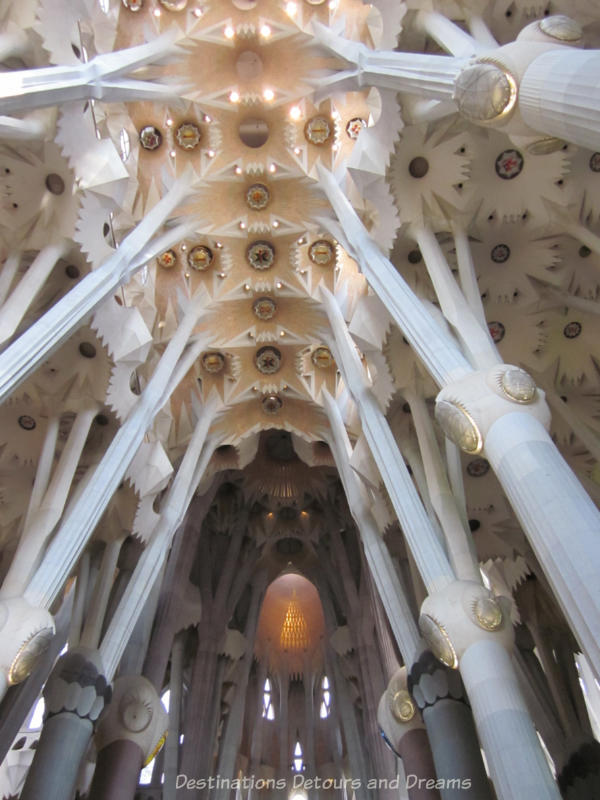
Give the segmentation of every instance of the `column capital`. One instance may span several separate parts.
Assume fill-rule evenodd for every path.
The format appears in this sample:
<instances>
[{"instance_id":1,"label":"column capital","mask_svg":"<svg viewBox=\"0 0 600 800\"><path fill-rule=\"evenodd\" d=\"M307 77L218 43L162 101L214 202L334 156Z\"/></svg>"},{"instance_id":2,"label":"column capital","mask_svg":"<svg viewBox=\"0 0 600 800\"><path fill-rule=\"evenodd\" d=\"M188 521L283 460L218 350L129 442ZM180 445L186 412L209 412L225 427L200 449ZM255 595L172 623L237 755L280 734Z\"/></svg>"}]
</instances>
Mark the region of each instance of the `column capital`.
<instances>
[{"instance_id":1,"label":"column capital","mask_svg":"<svg viewBox=\"0 0 600 800\"><path fill-rule=\"evenodd\" d=\"M484 449L486 435L495 422L503 416L517 412L529 414L537 419L547 431L550 424L550 413L543 390L537 388L533 379L524 369L508 364L498 364L488 370L476 371L444 387L436 397L435 416L445 435L465 452L472 455L478 454Z\"/></svg>"},{"instance_id":2,"label":"column capital","mask_svg":"<svg viewBox=\"0 0 600 800\"><path fill-rule=\"evenodd\" d=\"M105 706L110 702L112 691L109 683L104 675L104 670L98 650L80 647L66 652L57 662L45 686L43 693L45 704L45 720L63 713L71 713L84 720L86 719L94 726Z\"/></svg>"},{"instance_id":3,"label":"column capital","mask_svg":"<svg viewBox=\"0 0 600 800\"><path fill-rule=\"evenodd\" d=\"M143 754L144 765L149 763L163 745L166 738L168 727L168 715L153 684L142 675L119 676L114 683L112 701L99 722L95 738L99 751L115 741L127 740L137 744Z\"/></svg>"},{"instance_id":4,"label":"column capital","mask_svg":"<svg viewBox=\"0 0 600 800\"><path fill-rule=\"evenodd\" d=\"M464 653L474 644L482 640L495 640L510 652L514 641L509 601L505 598L496 596L482 585L474 581L456 581L434 594L428 596L422 604L419 625L425 639L436 658L448 667L456 670Z\"/></svg>"}]
</instances>

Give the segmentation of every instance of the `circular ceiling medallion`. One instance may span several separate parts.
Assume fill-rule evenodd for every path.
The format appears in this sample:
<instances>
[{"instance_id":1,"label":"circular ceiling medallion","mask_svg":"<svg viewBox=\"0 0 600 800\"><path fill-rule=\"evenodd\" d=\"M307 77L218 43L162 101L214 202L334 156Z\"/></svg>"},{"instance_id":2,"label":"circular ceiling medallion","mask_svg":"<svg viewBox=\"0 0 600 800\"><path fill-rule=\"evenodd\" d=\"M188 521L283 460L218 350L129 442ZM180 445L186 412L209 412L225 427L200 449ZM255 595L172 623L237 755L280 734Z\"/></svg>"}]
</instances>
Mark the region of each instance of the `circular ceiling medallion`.
<instances>
[{"instance_id":1,"label":"circular ceiling medallion","mask_svg":"<svg viewBox=\"0 0 600 800\"><path fill-rule=\"evenodd\" d=\"M324 346L318 346L313 352L311 356L311 360L316 367L324 369L328 368L335 362L332 354L328 347Z\"/></svg>"},{"instance_id":2,"label":"circular ceiling medallion","mask_svg":"<svg viewBox=\"0 0 600 800\"><path fill-rule=\"evenodd\" d=\"M497 156L495 163L495 169L498 176L505 180L511 180L518 176L522 171L524 163L524 159L520 152L514 149L510 149L504 151Z\"/></svg>"},{"instance_id":3,"label":"circular ceiling medallion","mask_svg":"<svg viewBox=\"0 0 600 800\"><path fill-rule=\"evenodd\" d=\"M131 11L136 12L142 9L144 4L144 0L121 0L124 7Z\"/></svg>"},{"instance_id":4,"label":"circular ceiling medallion","mask_svg":"<svg viewBox=\"0 0 600 800\"><path fill-rule=\"evenodd\" d=\"M572 321L567 324L563 329L563 333L566 338L571 339L577 338L582 332L582 325L576 321Z\"/></svg>"},{"instance_id":5,"label":"circular ceiling medallion","mask_svg":"<svg viewBox=\"0 0 600 800\"><path fill-rule=\"evenodd\" d=\"M217 374L221 372L225 365L225 358L223 354L216 351L205 353L202 357L202 365L206 372L213 374Z\"/></svg>"},{"instance_id":6,"label":"circular ceiling medallion","mask_svg":"<svg viewBox=\"0 0 600 800\"><path fill-rule=\"evenodd\" d=\"M275 316L277 309L275 301L268 297L260 297L253 304L253 311L256 316L263 321L267 321L271 319Z\"/></svg>"},{"instance_id":7,"label":"circular ceiling medallion","mask_svg":"<svg viewBox=\"0 0 600 800\"><path fill-rule=\"evenodd\" d=\"M246 201L249 207L255 210L261 210L267 207L270 201L270 193L268 188L263 184L254 184L248 188L246 192Z\"/></svg>"},{"instance_id":8,"label":"circular ceiling medallion","mask_svg":"<svg viewBox=\"0 0 600 800\"><path fill-rule=\"evenodd\" d=\"M591 155L589 162L589 166L591 171L596 172L600 172L600 152L596 152Z\"/></svg>"},{"instance_id":9,"label":"circular ceiling medallion","mask_svg":"<svg viewBox=\"0 0 600 800\"><path fill-rule=\"evenodd\" d=\"M309 257L312 262L320 266L328 266L334 259L335 255L334 246L328 241L323 239L321 240L317 240L310 245L308 252Z\"/></svg>"},{"instance_id":10,"label":"circular ceiling medallion","mask_svg":"<svg viewBox=\"0 0 600 800\"><path fill-rule=\"evenodd\" d=\"M21 415L18 419L18 423L21 428L27 431L35 430L37 424L35 419L29 415Z\"/></svg>"},{"instance_id":11,"label":"circular ceiling medallion","mask_svg":"<svg viewBox=\"0 0 600 800\"><path fill-rule=\"evenodd\" d=\"M534 380L526 371L516 367L513 367L506 370L501 377L501 388L506 396L518 403L527 404L532 402L536 396L536 385Z\"/></svg>"},{"instance_id":12,"label":"circular ceiling medallion","mask_svg":"<svg viewBox=\"0 0 600 800\"><path fill-rule=\"evenodd\" d=\"M177 254L173 249L169 249L161 254L157 257L157 263L162 267L166 269L170 269L176 265L177 261Z\"/></svg>"},{"instance_id":13,"label":"circular ceiling medallion","mask_svg":"<svg viewBox=\"0 0 600 800\"><path fill-rule=\"evenodd\" d=\"M184 123L178 127L175 134L177 143L181 148L188 150L194 149L199 143L201 139L201 130L193 123L187 122L189 123Z\"/></svg>"},{"instance_id":14,"label":"circular ceiling medallion","mask_svg":"<svg viewBox=\"0 0 600 800\"><path fill-rule=\"evenodd\" d=\"M263 241L255 241L248 247L246 255L249 263L254 269L261 270L269 269L273 265L275 257L275 251L273 247L269 242Z\"/></svg>"},{"instance_id":15,"label":"circular ceiling medallion","mask_svg":"<svg viewBox=\"0 0 600 800\"><path fill-rule=\"evenodd\" d=\"M539 23L540 30L547 35L560 41L574 42L580 40L583 34L583 31L579 23L572 19L564 15L553 15L546 18L541 19Z\"/></svg>"},{"instance_id":16,"label":"circular ceiling medallion","mask_svg":"<svg viewBox=\"0 0 600 800\"><path fill-rule=\"evenodd\" d=\"M185 10L188 4L188 0L159 0L160 4L167 10L176 12Z\"/></svg>"},{"instance_id":17,"label":"circular ceiling medallion","mask_svg":"<svg viewBox=\"0 0 600 800\"><path fill-rule=\"evenodd\" d=\"M349 120L346 126L346 132L349 138L353 140L357 139L362 129L367 127L367 121L360 117L356 117Z\"/></svg>"},{"instance_id":18,"label":"circular ceiling medallion","mask_svg":"<svg viewBox=\"0 0 600 800\"><path fill-rule=\"evenodd\" d=\"M211 265L214 259L213 253L211 249L203 245L196 245L189 252L187 258L188 263L191 268L198 271L206 271Z\"/></svg>"},{"instance_id":19,"label":"circular ceiling medallion","mask_svg":"<svg viewBox=\"0 0 600 800\"><path fill-rule=\"evenodd\" d=\"M263 398L262 403L263 410L266 414L273 415L277 414L283 406L283 401L278 395L272 394Z\"/></svg>"},{"instance_id":20,"label":"circular ceiling medallion","mask_svg":"<svg viewBox=\"0 0 600 800\"><path fill-rule=\"evenodd\" d=\"M326 117L318 115L308 120L305 125L304 130L305 138L311 143L318 146L324 145L333 137L333 123Z\"/></svg>"},{"instance_id":21,"label":"circular ceiling medallion","mask_svg":"<svg viewBox=\"0 0 600 800\"><path fill-rule=\"evenodd\" d=\"M495 343L499 343L504 338L505 334L505 327L502 322L496 321L492 321L488 323L488 329L492 339Z\"/></svg>"},{"instance_id":22,"label":"circular ceiling medallion","mask_svg":"<svg viewBox=\"0 0 600 800\"><path fill-rule=\"evenodd\" d=\"M304 1L311 5L321 5L326 1L324 0L306 0Z\"/></svg>"},{"instance_id":23,"label":"circular ceiling medallion","mask_svg":"<svg viewBox=\"0 0 600 800\"><path fill-rule=\"evenodd\" d=\"M468 475L472 477L481 477L485 475L489 472L490 467L489 463L486 459L482 458L477 458L470 461L467 465L466 470Z\"/></svg>"},{"instance_id":24,"label":"circular ceiling medallion","mask_svg":"<svg viewBox=\"0 0 600 800\"><path fill-rule=\"evenodd\" d=\"M162 140L162 134L157 128L151 125L148 125L141 128L139 132L139 140L141 145L144 149L152 151L160 147Z\"/></svg>"},{"instance_id":25,"label":"circular ceiling medallion","mask_svg":"<svg viewBox=\"0 0 600 800\"><path fill-rule=\"evenodd\" d=\"M271 375L278 372L281 366L282 358L280 351L274 347L266 346L268 347L263 347L258 350L255 357L255 363L258 370L263 374Z\"/></svg>"},{"instance_id":26,"label":"circular ceiling medallion","mask_svg":"<svg viewBox=\"0 0 600 800\"><path fill-rule=\"evenodd\" d=\"M498 244L492 248L490 255L492 261L496 263L505 263L510 256L511 251L508 245L504 244Z\"/></svg>"}]
</instances>

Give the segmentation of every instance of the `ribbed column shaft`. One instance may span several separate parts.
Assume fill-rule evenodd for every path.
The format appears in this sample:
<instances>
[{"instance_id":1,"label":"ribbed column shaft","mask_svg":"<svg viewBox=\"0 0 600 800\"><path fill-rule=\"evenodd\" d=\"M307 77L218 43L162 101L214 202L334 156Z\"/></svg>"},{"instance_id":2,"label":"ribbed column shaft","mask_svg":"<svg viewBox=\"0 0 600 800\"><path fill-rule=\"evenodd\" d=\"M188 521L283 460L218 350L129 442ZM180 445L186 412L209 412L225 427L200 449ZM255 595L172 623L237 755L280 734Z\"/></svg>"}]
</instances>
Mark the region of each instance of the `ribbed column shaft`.
<instances>
[{"instance_id":1,"label":"ribbed column shaft","mask_svg":"<svg viewBox=\"0 0 600 800\"><path fill-rule=\"evenodd\" d=\"M598 80L600 69L600 50L589 50L561 47L538 56L528 67L520 83L519 96L519 109L525 122L533 129L592 150L600 150L600 84Z\"/></svg>"},{"instance_id":2,"label":"ribbed column shaft","mask_svg":"<svg viewBox=\"0 0 600 800\"><path fill-rule=\"evenodd\" d=\"M560 793L553 779L539 743L538 737L522 697L509 655L502 645L489 639L483 639L470 646L460 659L460 670L469 696L482 746L488 757L488 763L496 791L499 800L560 800Z\"/></svg>"},{"instance_id":3,"label":"ribbed column shaft","mask_svg":"<svg viewBox=\"0 0 600 800\"><path fill-rule=\"evenodd\" d=\"M600 513L562 457L540 422L528 414L515 412L501 417L490 427L485 440L485 455L490 462L532 546L579 643L586 653L598 676L600 672L600 581Z\"/></svg>"}]
</instances>

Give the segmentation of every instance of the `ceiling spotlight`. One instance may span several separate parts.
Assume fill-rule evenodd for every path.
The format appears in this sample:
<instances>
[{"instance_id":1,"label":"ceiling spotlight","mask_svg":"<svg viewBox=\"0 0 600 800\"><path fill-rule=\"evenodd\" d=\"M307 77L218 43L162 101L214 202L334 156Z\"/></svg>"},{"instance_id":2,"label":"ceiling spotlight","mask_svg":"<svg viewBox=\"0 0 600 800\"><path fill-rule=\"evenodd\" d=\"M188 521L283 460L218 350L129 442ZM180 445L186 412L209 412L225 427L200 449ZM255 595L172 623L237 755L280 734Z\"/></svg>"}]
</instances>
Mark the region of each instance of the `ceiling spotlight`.
<instances>
[{"instance_id":1,"label":"ceiling spotlight","mask_svg":"<svg viewBox=\"0 0 600 800\"><path fill-rule=\"evenodd\" d=\"M276 171L276 165L273 163L271 163L268 168L270 173L275 173Z\"/></svg>"},{"instance_id":2,"label":"ceiling spotlight","mask_svg":"<svg viewBox=\"0 0 600 800\"><path fill-rule=\"evenodd\" d=\"M278 228L280 223L279 222L278 220L274 220L272 224L273 229L274 228Z\"/></svg>"},{"instance_id":3,"label":"ceiling spotlight","mask_svg":"<svg viewBox=\"0 0 600 800\"><path fill-rule=\"evenodd\" d=\"M276 284L276 288L279 289L281 289L283 285L279 280Z\"/></svg>"},{"instance_id":4,"label":"ceiling spotlight","mask_svg":"<svg viewBox=\"0 0 600 800\"><path fill-rule=\"evenodd\" d=\"M286 12L290 17L294 17L296 14L298 9L297 4L297 3L290 0L290 1L286 3Z\"/></svg>"},{"instance_id":5,"label":"ceiling spotlight","mask_svg":"<svg viewBox=\"0 0 600 800\"><path fill-rule=\"evenodd\" d=\"M211 149L207 151L207 154L209 158L213 158L215 155L215 151Z\"/></svg>"},{"instance_id":6,"label":"ceiling spotlight","mask_svg":"<svg viewBox=\"0 0 600 800\"><path fill-rule=\"evenodd\" d=\"M239 223L239 227L242 231L243 230L246 228L246 223L242 221L242 222Z\"/></svg>"},{"instance_id":7,"label":"ceiling spotlight","mask_svg":"<svg viewBox=\"0 0 600 800\"><path fill-rule=\"evenodd\" d=\"M290 118L295 121L299 120L302 116L302 112L299 106L292 106L289 112Z\"/></svg>"},{"instance_id":8,"label":"ceiling spotlight","mask_svg":"<svg viewBox=\"0 0 600 800\"><path fill-rule=\"evenodd\" d=\"M250 291L251 287L250 284L246 283L244 286L245 291Z\"/></svg>"},{"instance_id":9,"label":"ceiling spotlight","mask_svg":"<svg viewBox=\"0 0 600 800\"><path fill-rule=\"evenodd\" d=\"M270 37L272 32L271 27L267 24L266 23L261 26L260 31L260 35L265 38L266 38Z\"/></svg>"},{"instance_id":10,"label":"ceiling spotlight","mask_svg":"<svg viewBox=\"0 0 600 800\"><path fill-rule=\"evenodd\" d=\"M215 246L219 249L221 249L223 246L224 245L220 242L218 240L215 244Z\"/></svg>"},{"instance_id":11,"label":"ceiling spotlight","mask_svg":"<svg viewBox=\"0 0 600 800\"><path fill-rule=\"evenodd\" d=\"M227 25L224 30L224 34L225 38L230 40L234 38L235 34L235 30L234 29L231 25Z\"/></svg>"},{"instance_id":12,"label":"ceiling spotlight","mask_svg":"<svg viewBox=\"0 0 600 800\"><path fill-rule=\"evenodd\" d=\"M176 156L176 152L175 150L171 150L170 153L171 158L175 158Z\"/></svg>"},{"instance_id":13,"label":"ceiling spotlight","mask_svg":"<svg viewBox=\"0 0 600 800\"><path fill-rule=\"evenodd\" d=\"M279 335L281 336L279 337L283 337L287 334L284 333L286 332L282 330Z\"/></svg>"},{"instance_id":14,"label":"ceiling spotlight","mask_svg":"<svg viewBox=\"0 0 600 800\"><path fill-rule=\"evenodd\" d=\"M160 17L161 15L161 9L157 8L155 9L154 9L153 13L155 17Z\"/></svg>"},{"instance_id":15,"label":"ceiling spotlight","mask_svg":"<svg viewBox=\"0 0 600 800\"><path fill-rule=\"evenodd\" d=\"M198 18L202 16L203 12L204 11L200 8L198 7L193 10L193 12L194 16L198 17Z\"/></svg>"},{"instance_id":16,"label":"ceiling spotlight","mask_svg":"<svg viewBox=\"0 0 600 800\"><path fill-rule=\"evenodd\" d=\"M173 120L171 118L167 118L166 123L167 126L170 127L173 125Z\"/></svg>"},{"instance_id":17,"label":"ceiling spotlight","mask_svg":"<svg viewBox=\"0 0 600 800\"><path fill-rule=\"evenodd\" d=\"M274 100L275 96L275 94L273 90L269 88L268 88L263 91L263 97L265 101L270 102Z\"/></svg>"},{"instance_id":18,"label":"ceiling spotlight","mask_svg":"<svg viewBox=\"0 0 600 800\"><path fill-rule=\"evenodd\" d=\"M240 166L236 166L234 172L235 170L235 174L239 175L242 174L242 169Z\"/></svg>"},{"instance_id":19,"label":"ceiling spotlight","mask_svg":"<svg viewBox=\"0 0 600 800\"><path fill-rule=\"evenodd\" d=\"M210 116L205 114L203 119L205 123L211 123L212 119Z\"/></svg>"},{"instance_id":20,"label":"ceiling spotlight","mask_svg":"<svg viewBox=\"0 0 600 800\"><path fill-rule=\"evenodd\" d=\"M229 101L232 103L238 103L240 100L240 93L235 90L234 90L230 92L229 97Z\"/></svg>"},{"instance_id":21,"label":"ceiling spotlight","mask_svg":"<svg viewBox=\"0 0 600 800\"><path fill-rule=\"evenodd\" d=\"M294 149L294 153L297 155L299 155L301 153L301 149L299 147L295 147Z\"/></svg>"}]
</instances>

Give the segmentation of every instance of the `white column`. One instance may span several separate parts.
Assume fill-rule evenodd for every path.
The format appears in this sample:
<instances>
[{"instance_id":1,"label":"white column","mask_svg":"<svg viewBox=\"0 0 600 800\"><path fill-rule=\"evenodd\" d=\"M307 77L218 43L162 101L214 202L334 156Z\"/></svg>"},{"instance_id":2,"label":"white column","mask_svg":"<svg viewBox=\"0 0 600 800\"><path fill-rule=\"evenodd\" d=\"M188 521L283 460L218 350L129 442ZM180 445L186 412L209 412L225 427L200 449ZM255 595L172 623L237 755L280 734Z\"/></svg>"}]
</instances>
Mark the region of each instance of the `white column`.
<instances>
[{"instance_id":1,"label":"white column","mask_svg":"<svg viewBox=\"0 0 600 800\"><path fill-rule=\"evenodd\" d=\"M484 330L488 330L474 263L467 233L458 222L453 222L452 229L455 243L461 289L470 307L471 311L475 316Z\"/></svg>"},{"instance_id":2,"label":"white column","mask_svg":"<svg viewBox=\"0 0 600 800\"><path fill-rule=\"evenodd\" d=\"M22 381L89 317L96 307L152 258L189 234L198 224L198 220L189 221L185 224L176 226L158 237L150 239L175 209L192 190L193 173L189 171L176 181L171 188L123 241L116 252L98 269L88 274L0 355L0 403L4 400L14 389Z\"/></svg>"},{"instance_id":3,"label":"white column","mask_svg":"<svg viewBox=\"0 0 600 800\"><path fill-rule=\"evenodd\" d=\"M120 428L94 472L93 477L80 495L67 512L61 526L49 546L43 560L29 584L25 594L32 604L44 607L50 606L74 566L114 492L121 481L155 415L168 399L165 391L172 376L178 366L178 361L194 329L203 309L204 297L200 296L192 300L178 328L166 349L148 384L129 416ZM206 344L206 338L199 337L186 356L197 356Z\"/></svg>"},{"instance_id":4,"label":"white column","mask_svg":"<svg viewBox=\"0 0 600 800\"><path fill-rule=\"evenodd\" d=\"M173 46L176 32L170 31L148 43L122 50L98 55L86 63L66 66L57 66L4 72L0 74L0 114L9 114L37 108L58 105L75 100L96 99L111 102L120 102L164 99L170 101L177 92L173 86L125 78L121 76L148 63L177 53Z\"/></svg>"},{"instance_id":5,"label":"white column","mask_svg":"<svg viewBox=\"0 0 600 800\"><path fill-rule=\"evenodd\" d=\"M320 78L316 86L319 96L339 91L356 89L366 86L376 86L417 95L423 98L444 100L452 103L455 79L468 61L465 57L455 58L446 56L399 52L370 50L364 44L346 39L333 33L331 29L313 19L312 26L315 39L323 46L346 61L351 69L333 74L324 80ZM463 36L470 39L469 35L461 31Z\"/></svg>"},{"instance_id":6,"label":"white column","mask_svg":"<svg viewBox=\"0 0 600 800\"><path fill-rule=\"evenodd\" d=\"M482 45L479 41L441 13L435 11L424 10L417 12L416 25L433 39L444 49L453 55L464 58L472 56L489 49L486 45Z\"/></svg>"},{"instance_id":7,"label":"white column","mask_svg":"<svg viewBox=\"0 0 600 800\"><path fill-rule=\"evenodd\" d=\"M32 141L43 140L49 132L47 126L42 119L32 116L21 119L7 116L0 116L0 139L5 139L19 141Z\"/></svg>"},{"instance_id":8,"label":"white column","mask_svg":"<svg viewBox=\"0 0 600 800\"><path fill-rule=\"evenodd\" d=\"M471 645L461 657L460 670L472 707L481 743L486 754L491 775L499 800L560 800L560 792L552 777L520 689L510 656L501 643L488 640L482 640Z\"/></svg>"},{"instance_id":9,"label":"white column","mask_svg":"<svg viewBox=\"0 0 600 800\"><path fill-rule=\"evenodd\" d=\"M479 316L475 314L458 286L436 237L430 227L412 226L412 232L420 249L444 316L455 330L472 365L476 368L486 368L502 361L488 331L487 325ZM461 254L463 261L466 255L461 247ZM463 274L467 266L463 265Z\"/></svg>"},{"instance_id":10,"label":"white column","mask_svg":"<svg viewBox=\"0 0 600 800\"><path fill-rule=\"evenodd\" d=\"M56 243L47 245L40 251L15 288L0 309L0 344L6 342L14 333L40 290L50 275L58 260L68 253L68 244L65 239Z\"/></svg>"},{"instance_id":11,"label":"white column","mask_svg":"<svg viewBox=\"0 0 600 800\"><path fill-rule=\"evenodd\" d=\"M213 452L213 448L209 447L202 453L208 433L216 412L218 402L213 394L202 410L191 439L163 506L160 519L136 566L125 593L113 615L100 647L100 651L107 675L112 678L134 627L142 611L157 578L162 572L174 534L181 523L200 479Z\"/></svg>"},{"instance_id":12,"label":"white column","mask_svg":"<svg viewBox=\"0 0 600 800\"><path fill-rule=\"evenodd\" d=\"M20 251L16 251L9 254L2 266L0 273L0 304L3 304L10 290L11 285L17 273L19 267L22 254Z\"/></svg>"},{"instance_id":13,"label":"white column","mask_svg":"<svg viewBox=\"0 0 600 800\"><path fill-rule=\"evenodd\" d=\"M90 604L89 612L86 618L81 635L80 642L82 646L92 649L97 649L99 645L101 632L117 566L121 547L125 538L125 531L120 536L106 543L105 550L103 554L101 568L96 580L96 584Z\"/></svg>"},{"instance_id":14,"label":"white column","mask_svg":"<svg viewBox=\"0 0 600 800\"><path fill-rule=\"evenodd\" d=\"M596 672L600 677L600 529L600 513L558 451L547 432L538 420L528 414L516 412L501 417L492 425L485 437L484 453L494 470L533 548L578 641Z\"/></svg>"},{"instance_id":15,"label":"white column","mask_svg":"<svg viewBox=\"0 0 600 800\"><path fill-rule=\"evenodd\" d=\"M413 390L404 390L404 396L411 409L413 422L417 435L425 469L430 499L446 539L448 555L456 575L459 579L479 581L480 577L475 547L470 532L465 527L455 499L450 487L431 420L424 399Z\"/></svg>"},{"instance_id":16,"label":"white column","mask_svg":"<svg viewBox=\"0 0 600 800\"><path fill-rule=\"evenodd\" d=\"M57 524L64 509L81 454L94 419L98 411L98 406L94 403L91 407L79 412L74 421L68 438L49 484L40 503L32 513L28 513L23 533L13 560L0 590L0 597L20 596L24 591L33 572L40 561L48 538ZM42 452L42 463L45 464L48 453Z\"/></svg>"},{"instance_id":17,"label":"white column","mask_svg":"<svg viewBox=\"0 0 600 800\"><path fill-rule=\"evenodd\" d=\"M399 649L406 663L412 663L419 649L420 636L407 599L385 543L367 506L365 491L356 474L350 466L352 448L338 407L333 397L324 389L323 394L324 407L329 419L332 432L330 444L343 486L350 510L357 524L369 568L379 594Z\"/></svg>"},{"instance_id":18,"label":"white column","mask_svg":"<svg viewBox=\"0 0 600 800\"><path fill-rule=\"evenodd\" d=\"M441 328L424 305L408 286L390 261L386 258L368 233L330 171L317 164L321 186L338 217L342 228L330 220L320 219L321 224L340 240L348 252L358 263L370 286L384 304L414 350L438 384L443 385L468 374L472 371L457 342Z\"/></svg>"},{"instance_id":19,"label":"white column","mask_svg":"<svg viewBox=\"0 0 600 800\"><path fill-rule=\"evenodd\" d=\"M530 63L521 79L519 93L519 109L525 123L535 130L593 150L600 150L600 86L597 79L600 68L600 51L561 47L542 54Z\"/></svg>"},{"instance_id":20,"label":"white column","mask_svg":"<svg viewBox=\"0 0 600 800\"><path fill-rule=\"evenodd\" d=\"M384 415L367 384L367 379L354 344L335 298L325 287L321 287L321 293L334 337L333 348L337 363L343 375L345 384L356 400L364 433L416 563L430 592L441 588L454 580L454 574L416 490Z\"/></svg>"}]
</instances>

